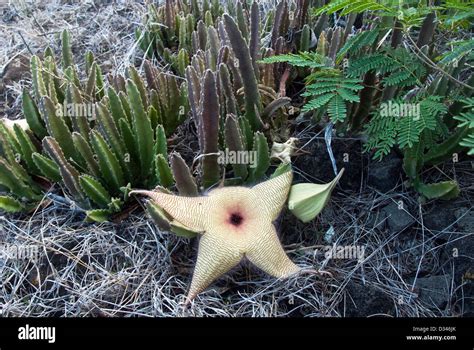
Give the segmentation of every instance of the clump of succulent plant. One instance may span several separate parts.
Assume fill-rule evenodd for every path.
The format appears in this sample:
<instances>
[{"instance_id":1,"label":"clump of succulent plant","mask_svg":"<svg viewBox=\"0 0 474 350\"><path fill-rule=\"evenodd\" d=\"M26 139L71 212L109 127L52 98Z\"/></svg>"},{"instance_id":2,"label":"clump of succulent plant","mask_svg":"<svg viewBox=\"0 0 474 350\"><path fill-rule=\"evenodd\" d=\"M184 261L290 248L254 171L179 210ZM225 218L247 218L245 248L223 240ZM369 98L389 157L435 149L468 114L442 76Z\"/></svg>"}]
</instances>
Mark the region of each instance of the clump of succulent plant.
<instances>
[{"instance_id":1,"label":"clump of succulent plant","mask_svg":"<svg viewBox=\"0 0 474 350\"><path fill-rule=\"evenodd\" d=\"M274 11L264 13L266 26L261 26L261 11L256 1L250 5L240 2L228 6L229 14L223 14L222 7L213 1L211 10L193 3L188 9L193 17L198 8L204 19L180 37L190 39L189 66L184 59L180 64L185 80L166 70L154 67L149 61L144 63L146 82L142 80L137 70L130 66L125 75L111 75L105 80L91 53L86 54L86 71L83 77L76 70L67 32L62 33L62 65L57 67L51 49L46 50L43 61L36 56L31 58L33 97L25 92L23 98L24 114L29 126L26 131L15 125L13 130L4 125L0 127L1 160L3 164L0 181L10 195L2 197L0 204L5 210L18 211L36 205L44 190L37 185L46 181L61 184L70 200L92 220L103 221L121 210L128 200L131 188L146 188L177 189L181 195L197 196L200 191L216 186L223 180L225 185L253 184L265 178L271 164L268 144L286 140L289 97L282 96L286 71L281 71L280 63L260 64L260 58L285 51L294 39L287 41L284 35L289 29L298 30L304 26L306 1L300 1L295 8L283 1ZM168 153L168 139L190 114L196 127L199 144L199 166L191 170L178 152ZM255 156L255 163L219 163L219 153L224 150L234 152L252 152ZM180 22L172 18L187 8L181 2L168 0L157 12L168 24ZM159 208L149 205L149 209L162 227L186 233ZM66 106L90 106L91 113L71 113ZM166 45L172 47L175 39L167 26ZM13 183L21 180L23 190L14 188ZM265 33L270 34L270 41L264 42ZM177 42L183 46L187 39Z\"/></svg>"},{"instance_id":2,"label":"clump of succulent plant","mask_svg":"<svg viewBox=\"0 0 474 350\"><path fill-rule=\"evenodd\" d=\"M189 63L190 57L197 52L198 49L202 48L202 38L198 38L198 33L205 34L208 26L214 25L216 19L225 11L219 0L205 0L200 3L197 1L192 1L188 2L175 0L166 0L162 5L158 6L153 4L149 5L144 31L137 28L135 34L139 45L149 58L155 58L166 64L170 64L174 72L184 76L184 69Z\"/></svg>"},{"instance_id":3,"label":"clump of succulent plant","mask_svg":"<svg viewBox=\"0 0 474 350\"><path fill-rule=\"evenodd\" d=\"M86 56L86 66L85 79L81 79L73 62L68 32L62 33L62 67L57 67L51 49L46 50L43 61L37 55L31 58L33 97L25 90L23 94L23 110L28 126L26 131L15 124L12 130L4 123L0 124L0 164L0 183L10 195L1 197L1 208L10 211L19 211L35 205L42 197L42 190L38 184L40 179L62 184L71 200L79 208L87 212L88 219L102 221L121 210L128 197L131 187L153 188L157 185L171 186L169 178L170 169L167 163L167 139L186 117L188 109L186 84L171 74L146 65L147 86L133 66L128 69L126 76L117 75L109 78L111 86L107 87L99 67L90 52Z\"/></svg>"},{"instance_id":4,"label":"clump of succulent plant","mask_svg":"<svg viewBox=\"0 0 474 350\"><path fill-rule=\"evenodd\" d=\"M301 14L290 21L290 11L285 7L278 8L278 19L273 27L261 27L262 13L258 4L254 2L250 5L237 1L235 6L212 23L193 32L193 37L200 44L185 71L192 114L196 127L202 155L202 184L204 188L215 185L219 179L220 170L216 154L220 150L228 149L234 152L255 152L257 160L255 168L240 164L225 167L229 175L226 183L252 183L263 178L270 164L269 145L276 141L286 141L289 131L287 121L289 113L288 106L290 99L277 93L280 80L284 79L284 73L280 72L278 65L266 65L258 63L262 56L272 55L275 50L272 45L282 51L287 43L282 34L290 26L297 28ZM272 41L262 44L262 36L271 28ZM296 13L303 13L298 6Z\"/></svg>"}]
</instances>

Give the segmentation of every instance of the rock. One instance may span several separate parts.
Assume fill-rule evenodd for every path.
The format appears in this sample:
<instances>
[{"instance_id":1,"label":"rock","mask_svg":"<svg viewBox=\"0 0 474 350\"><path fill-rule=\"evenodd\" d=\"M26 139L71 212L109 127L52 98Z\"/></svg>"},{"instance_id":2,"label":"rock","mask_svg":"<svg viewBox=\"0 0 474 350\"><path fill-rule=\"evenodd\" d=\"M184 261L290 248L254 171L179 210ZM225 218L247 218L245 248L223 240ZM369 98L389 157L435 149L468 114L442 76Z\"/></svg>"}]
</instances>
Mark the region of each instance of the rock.
<instances>
[{"instance_id":1,"label":"rock","mask_svg":"<svg viewBox=\"0 0 474 350\"><path fill-rule=\"evenodd\" d=\"M374 210L372 211L368 211L367 213L366 220L364 223L367 228L372 230L373 229L377 228L382 230L384 226L384 222L386 218L385 214L383 213L379 210Z\"/></svg>"},{"instance_id":2,"label":"rock","mask_svg":"<svg viewBox=\"0 0 474 350\"><path fill-rule=\"evenodd\" d=\"M386 193L395 188L401 177L402 167L402 161L396 154L392 153L383 158L381 161L371 161L369 165L368 176L368 185L376 189L381 192Z\"/></svg>"},{"instance_id":3,"label":"rock","mask_svg":"<svg viewBox=\"0 0 474 350\"><path fill-rule=\"evenodd\" d=\"M454 240L446 244L445 251L448 256L448 260L453 260L454 266L455 272L454 270L455 280L456 284L460 284L465 273L473 266L472 261L474 258L474 233L470 233L469 235L465 235L463 238Z\"/></svg>"},{"instance_id":4,"label":"rock","mask_svg":"<svg viewBox=\"0 0 474 350\"><path fill-rule=\"evenodd\" d=\"M440 255L439 244L433 240L426 240L424 245L422 244L420 231L416 224L400 233L397 238L393 243L394 251L397 255L397 260L404 262L399 265L399 273L405 278L412 278L415 276L421 277L439 274L439 257Z\"/></svg>"},{"instance_id":5,"label":"rock","mask_svg":"<svg viewBox=\"0 0 474 350\"><path fill-rule=\"evenodd\" d=\"M474 304L472 297L474 294L474 270L472 262L474 258L474 232L471 231L461 239L457 239L447 243L445 247L445 257L444 266L454 267L454 287L456 291L456 298L459 305L458 310L462 310L464 316L469 316L474 317Z\"/></svg>"},{"instance_id":6,"label":"rock","mask_svg":"<svg viewBox=\"0 0 474 350\"><path fill-rule=\"evenodd\" d=\"M388 205L382 208L381 213L387 218L386 222L388 227L391 232L398 232L403 230L415 223L415 218L407 212L406 206L401 206L394 202L393 202Z\"/></svg>"},{"instance_id":7,"label":"rock","mask_svg":"<svg viewBox=\"0 0 474 350\"><path fill-rule=\"evenodd\" d=\"M432 209L429 213L423 216L423 223L428 230L437 231L442 231L449 227L456 221L456 217L454 213L457 207L454 202L445 202L447 203L438 202ZM449 237L438 237L441 238L446 239ZM446 231L454 231L449 229Z\"/></svg>"},{"instance_id":8,"label":"rock","mask_svg":"<svg viewBox=\"0 0 474 350\"><path fill-rule=\"evenodd\" d=\"M452 281L452 276L448 274L444 275L434 276L427 277L417 278L415 284L415 292L418 293L418 299L424 303L432 309L443 308L451 297L450 288ZM412 279L409 284L413 283Z\"/></svg>"},{"instance_id":9,"label":"rock","mask_svg":"<svg viewBox=\"0 0 474 350\"><path fill-rule=\"evenodd\" d=\"M2 17L2 21L5 23L9 23L16 22L19 17L17 12L12 5L10 8L0 8L1 10L0 12Z\"/></svg>"},{"instance_id":10,"label":"rock","mask_svg":"<svg viewBox=\"0 0 474 350\"><path fill-rule=\"evenodd\" d=\"M331 144L338 171L342 168L345 168L345 172L341 178L338 185L344 190L350 190L358 192L364 177L365 160L367 156L362 153L362 146L360 140L349 140L333 139ZM300 169L309 176L312 182L319 183L327 183L333 180L335 176L330 158L324 140L317 139L303 149L309 153L295 157L294 164L296 168ZM300 172L295 172L295 182L308 182L307 178L301 177L298 173Z\"/></svg>"},{"instance_id":11,"label":"rock","mask_svg":"<svg viewBox=\"0 0 474 350\"><path fill-rule=\"evenodd\" d=\"M371 286L358 284L352 281L348 283L346 291L347 291L349 295L346 299L345 305L341 305L341 307L345 308L345 317L364 317L376 314L381 314L394 315L395 313L394 302L391 297L379 290ZM344 312L344 308L343 310L340 312Z\"/></svg>"}]
</instances>

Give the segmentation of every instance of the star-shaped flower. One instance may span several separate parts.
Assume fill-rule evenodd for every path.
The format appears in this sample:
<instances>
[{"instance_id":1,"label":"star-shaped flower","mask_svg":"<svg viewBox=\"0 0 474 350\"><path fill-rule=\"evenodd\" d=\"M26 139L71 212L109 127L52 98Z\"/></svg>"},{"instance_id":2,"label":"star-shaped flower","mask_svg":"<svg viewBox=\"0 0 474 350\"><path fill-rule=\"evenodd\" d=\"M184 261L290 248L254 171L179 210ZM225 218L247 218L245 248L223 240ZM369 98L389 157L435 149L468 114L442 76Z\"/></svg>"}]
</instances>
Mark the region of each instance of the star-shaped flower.
<instances>
[{"instance_id":1,"label":"star-shaped flower","mask_svg":"<svg viewBox=\"0 0 474 350\"><path fill-rule=\"evenodd\" d=\"M176 221L192 230L201 233L197 260L190 289L187 298L187 303L207 287L216 279L237 265L244 257L261 269L274 277L281 278L287 277L302 270L287 257L278 238L273 222L277 218L285 203L292 181L292 171L283 174L249 188L243 187L225 187L212 190L207 196L193 197L185 197L152 191L133 191L150 197Z\"/></svg>"}]
</instances>

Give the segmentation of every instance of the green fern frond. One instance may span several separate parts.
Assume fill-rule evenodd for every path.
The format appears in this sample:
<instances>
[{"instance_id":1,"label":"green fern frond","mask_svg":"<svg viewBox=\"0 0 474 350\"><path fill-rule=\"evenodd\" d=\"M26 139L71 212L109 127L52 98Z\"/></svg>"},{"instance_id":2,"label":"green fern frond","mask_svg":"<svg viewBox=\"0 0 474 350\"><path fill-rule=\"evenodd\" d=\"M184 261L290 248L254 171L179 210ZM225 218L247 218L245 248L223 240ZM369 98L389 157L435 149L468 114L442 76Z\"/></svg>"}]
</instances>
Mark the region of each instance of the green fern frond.
<instances>
[{"instance_id":1,"label":"green fern frond","mask_svg":"<svg viewBox=\"0 0 474 350\"><path fill-rule=\"evenodd\" d=\"M347 71L348 77L354 77L359 76L373 70L381 69L389 65L391 62L386 56L380 53L376 53L361 57L356 60L351 61Z\"/></svg>"},{"instance_id":2,"label":"green fern frond","mask_svg":"<svg viewBox=\"0 0 474 350\"><path fill-rule=\"evenodd\" d=\"M330 2L326 5L318 9L315 13L316 15L320 15L324 13L331 14L338 12L340 16L346 15L352 13L361 13L366 11L370 11L381 10L387 15L395 16L397 15L396 11L392 8L383 5L380 1L372 0L335 0Z\"/></svg>"},{"instance_id":3,"label":"green fern frond","mask_svg":"<svg viewBox=\"0 0 474 350\"><path fill-rule=\"evenodd\" d=\"M341 96L343 100L351 102L359 102L359 96L353 92L363 88L363 86L359 85L351 89L344 86L340 86L338 90L337 90L339 95Z\"/></svg>"},{"instance_id":4,"label":"green fern frond","mask_svg":"<svg viewBox=\"0 0 474 350\"><path fill-rule=\"evenodd\" d=\"M302 111L305 112L317 109L323 107L327 107L327 111L330 118L333 122L341 122L345 120L347 113L347 107L346 103L359 102L359 97L356 93L363 88L359 79L349 78L345 78L341 76L333 77L326 77L322 76L306 87L306 91L302 95L306 97L314 97L302 107Z\"/></svg>"},{"instance_id":5,"label":"green fern frond","mask_svg":"<svg viewBox=\"0 0 474 350\"><path fill-rule=\"evenodd\" d=\"M329 94L325 94L317 97L317 98L311 100L303 106L302 111L306 112L320 108L325 105L332 99L334 95L330 93Z\"/></svg>"},{"instance_id":6,"label":"green fern frond","mask_svg":"<svg viewBox=\"0 0 474 350\"><path fill-rule=\"evenodd\" d=\"M268 57L259 62L267 63L286 62L294 66L310 68L315 70L305 78L306 84L306 88L302 96L310 99L302 108L303 113L321 108L326 108L330 119L334 122L344 121L347 114L347 103L359 102L358 90L364 89L358 77L343 77L341 70L331 67L328 63L328 58L317 53L309 52L301 52L297 54L290 54Z\"/></svg>"},{"instance_id":7,"label":"green fern frond","mask_svg":"<svg viewBox=\"0 0 474 350\"><path fill-rule=\"evenodd\" d=\"M399 128L398 139L398 143L401 148L411 147L417 142L418 142L421 131L418 124L416 119L412 117L408 116L409 117L404 117L400 119Z\"/></svg>"},{"instance_id":8,"label":"green fern frond","mask_svg":"<svg viewBox=\"0 0 474 350\"><path fill-rule=\"evenodd\" d=\"M340 76L341 74L341 70L336 68L325 67L312 73L305 77L305 83L310 84L316 81L321 79L325 79L331 77L335 78Z\"/></svg>"},{"instance_id":9,"label":"green fern frond","mask_svg":"<svg viewBox=\"0 0 474 350\"><path fill-rule=\"evenodd\" d=\"M382 80L385 86L403 86L412 85L417 82L415 81L417 80L412 79L411 72L406 70L402 70L394 73L387 77Z\"/></svg>"},{"instance_id":10,"label":"green fern frond","mask_svg":"<svg viewBox=\"0 0 474 350\"><path fill-rule=\"evenodd\" d=\"M466 153L469 155L474 155L474 133L471 133L462 140L459 144L464 147L469 148L468 152Z\"/></svg>"},{"instance_id":11,"label":"green fern frond","mask_svg":"<svg viewBox=\"0 0 474 350\"><path fill-rule=\"evenodd\" d=\"M346 105L344 100L341 96L340 94L335 94L333 98L329 101L327 110L331 120L334 122L340 122L344 121L347 111Z\"/></svg>"},{"instance_id":12,"label":"green fern frond","mask_svg":"<svg viewBox=\"0 0 474 350\"><path fill-rule=\"evenodd\" d=\"M381 82L386 86L397 86L402 87L416 85L422 85L420 79L426 74L426 70L423 65L416 57L412 55L403 48L397 49L386 49L382 52L366 55L350 62L347 72L348 77L358 77L368 72L373 71L380 75L385 75Z\"/></svg>"},{"instance_id":13,"label":"green fern frond","mask_svg":"<svg viewBox=\"0 0 474 350\"><path fill-rule=\"evenodd\" d=\"M442 7L433 5L418 1L412 0L406 0L402 1L396 0L386 0L382 1L378 0L334 0L315 11L316 16L324 13L329 14L333 14L337 12L339 16L344 16L348 14L357 14L365 12L376 12L376 15L380 17L394 17L406 28L414 26L419 26L423 21L426 16L434 11L443 9Z\"/></svg>"},{"instance_id":14,"label":"green fern frond","mask_svg":"<svg viewBox=\"0 0 474 350\"><path fill-rule=\"evenodd\" d=\"M474 8L471 1L459 0L447 0L441 6L445 11L440 14L440 18L447 26L454 27L460 26L466 28L472 25L472 19L474 16Z\"/></svg>"},{"instance_id":15,"label":"green fern frond","mask_svg":"<svg viewBox=\"0 0 474 350\"><path fill-rule=\"evenodd\" d=\"M314 52L301 52L297 54L286 54L267 57L258 62L267 64L276 63L287 63L293 66L301 67L314 68L318 68L325 67L327 59L326 57Z\"/></svg>"},{"instance_id":16,"label":"green fern frond","mask_svg":"<svg viewBox=\"0 0 474 350\"><path fill-rule=\"evenodd\" d=\"M340 63L344 56L348 54L352 54L357 53L363 48L372 45L378 37L379 31L376 29L366 31L362 31L353 36L349 38L337 54L336 59L336 63Z\"/></svg>"},{"instance_id":17,"label":"green fern frond","mask_svg":"<svg viewBox=\"0 0 474 350\"><path fill-rule=\"evenodd\" d=\"M427 98L423 99L420 103L421 109L424 114L440 115L444 115L448 110L447 106L440 100L442 100L442 96L428 96Z\"/></svg>"},{"instance_id":18,"label":"green fern frond","mask_svg":"<svg viewBox=\"0 0 474 350\"><path fill-rule=\"evenodd\" d=\"M459 144L464 147L468 148L468 155L474 155L474 98L467 98L461 101L465 103L465 107L469 110L466 112L461 113L453 118L461 122L458 125L459 128L466 128L470 130L470 133L464 138L462 140Z\"/></svg>"},{"instance_id":19,"label":"green fern frond","mask_svg":"<svg viewBox=\"0 0 474 350\"><path fill-rule=\"evenodd\" d=\"M443 127L442 119L447 112L447 108L441 100L441 96L430 96L428 97L419 99L409 103L403 100L399 99L392 100L382 104L380 109L372 115L372 118L367 125L365 129L368 136L368 140L364 147L366 151L375 150L374 158L379 159L390 152L391 148L396 145L403 149L410 148L419 142L421 138L425 141L433 138L433 132Z\"/></svg>"},{"instance_id":20,"label":"green fern frond","mask_svg":"<svg viewBox=\"0 0 474 350\"><path fill-rule=\"evenodd\" d=\"M374 159L381 159L385 156L389 154L392 148L396 143L396 137L397 131L394 129L388 129L382 132L381 138L377 146L378 146L377 149L374 154Z\"/></svg>"}]
</instances>

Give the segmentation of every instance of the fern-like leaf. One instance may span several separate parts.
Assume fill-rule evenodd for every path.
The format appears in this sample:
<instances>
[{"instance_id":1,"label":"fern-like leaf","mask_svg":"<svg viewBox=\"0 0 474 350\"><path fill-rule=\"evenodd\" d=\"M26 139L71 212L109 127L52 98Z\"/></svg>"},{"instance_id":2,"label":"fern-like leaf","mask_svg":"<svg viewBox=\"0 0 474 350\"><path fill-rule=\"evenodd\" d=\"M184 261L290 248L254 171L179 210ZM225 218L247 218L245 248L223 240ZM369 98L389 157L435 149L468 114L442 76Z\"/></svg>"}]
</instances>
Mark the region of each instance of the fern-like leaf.
<instances>
[{"instance_id":1,"label":"fern-like leaf","mask_svg":"<svg viewBox=\"0 0 474 350\"><path fill-rule=\"evenodd\" d=\"M372 45L378 37L379 31L376 29L366 31L362 31L353 36L349 38L337 54L336 59L336 63L340 63L344 56L348 54L353 54L359 52L363 48Z\"/></svg>"},{"instance_id":2,"label":"fern-like leaf","mask_svg":"<svg viewBox=\"0 0 474 350\"><path fill-rule=\"evenodd\" d=\"M459 144L464 147L469 148L468 155L474 155L474 98L467 98L462 100L465 104L468 109L468 111L459 114L453 118L461 122L458 125L459 128L469 128L470 132Z\"/></svg>"},{"instance_id":3,"label":"fern-like leaf","mask_svg":"<svg viewBox=\"0 0 474 350\"><path fill-rule=\"evenodd\" d=\"M381 106L380 110L373 114L372 118L367 125L365 129L368 136L368 140L364 147L366 151L375 150L374 159L382 159L396 145L403 149L411 148L421 140L430 143L434 132L440 129L445 125L442 122L443 117L447 112L447 108L441 100L441 96L431 96L408 103L403 100L397 99L389 101Z\"/></svg>"},{"instance_id":4,"label":"fern-like leaf","mask_svg":"<svg viewBox=\"0 0 474 350\"><path fill-rule=\"evenodd\" d=\"M331 14L338 12L342 16L351 13L361 13L366 11L370 11L381 10L387 15L395 16L397 15L396 11L392 8L384 6L382 2L374 0L335 0L328 3L328 4L320 8L316 11L316 15L320 15L324 13Z\"/></svg>"},{"instance_id":5,"label":"fern-like leaf","mask_svg":"<svg viewBox=\"0 0 474 350\"><path fill-rule=\"evenodd\" d=\"M382 52L366 55L350 62L347 72L348 77L358 77L368 72L373 71L380 75L385 75L381 82L386 86L396 86L403 87L417 85L421 85L420 79L426 74L426 70L421 62L415 57L402 48L397 49L386 49Z\"/></svg>"},{"instance_id":6,"label":"fern-like leaf","mask_svg":"<svg viewBox=\"0 0 474 350\"><path fill-rule=\"evenodd\" d=\"M313 52L301 52L298 54L286 54L267 57L258 62L267 64L276 63L287 63L293 66L301 67L314 68L319 68L324 67L326 62L327 58L317 53Z\"/></svg>"},{"instance_id":7,"label":"fern-like leaf","mask_svg":"<svg viewBox=\"0 0 474 350\"><path fill-rule=\"evenodd\" d=\"M343 98L339 94L335 94L333 98L329 101L328 106L328 113L332 121L335 122L340 121L340 122L344 121L347 112L346 105Z\"/></svg>"},{"instance_id":8,"label":"fern-like leaf","mask_svg":"<svg viewBox=\"0 0 474 350\"><path fill-rule=\"evenodd\" d=\"M306 112L320 108L325 105L333 98L333 94L328 93L330 94L325 94L317 97L317 98L311 100L303 106L302 111Z\"/></svg>"},{"instance_id":9,"label":"fern-like leaf","mask_svg":"<svg viewBox=\"0 0 474 350\"><path fill-rule=\"evenodd\" d=\"M359 97L356 93L363 88L359 79L349 78L345 78L340 76L332 77L333 76L327 77L322 76L307 86L306 91L302 95L306 97L315 97L303 106L302 110L303 112L314 110L323 107L327 107L328 115L333 122L341 122L345 120L347 113L347 107L346 103L359 102Z\"/></svg>"}]
</instances>

